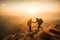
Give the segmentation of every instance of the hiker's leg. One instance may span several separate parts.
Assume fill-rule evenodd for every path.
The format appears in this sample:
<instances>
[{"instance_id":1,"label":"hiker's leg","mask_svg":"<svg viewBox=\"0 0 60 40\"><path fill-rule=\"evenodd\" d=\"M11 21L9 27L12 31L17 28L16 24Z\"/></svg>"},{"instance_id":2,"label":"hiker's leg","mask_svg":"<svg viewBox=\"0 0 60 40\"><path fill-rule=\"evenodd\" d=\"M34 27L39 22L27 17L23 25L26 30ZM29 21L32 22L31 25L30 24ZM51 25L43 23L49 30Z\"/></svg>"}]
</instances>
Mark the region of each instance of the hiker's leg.
<instances>
[{"instance_id":1,"label":"hiker's leg","mask_svg":"<svg viewBox=\"0 0 60 40\"><path fill-rule=\"evenodd\" d=\"M39 25L40 31L42 29L41 24Z\"/></svg>"},{"instance_id":2,"label":"hiker's leg","mask_svg":"<svg viewBox=\"0 0 60 40\"><path fill-rule=\"evenodd\" d=\"M39 30L40 24L39 26L38 24L38 32Z\"/></svg>"},{"instance_id":3,"label":"hiker's leg","mask_svg":"<svg viewBox=\"0 0 60 40\"><path fill-rule=\"evenodd\" d=\"M31 31L31 24L29 27L30 33Z\"/></svg>"}]
</instances>

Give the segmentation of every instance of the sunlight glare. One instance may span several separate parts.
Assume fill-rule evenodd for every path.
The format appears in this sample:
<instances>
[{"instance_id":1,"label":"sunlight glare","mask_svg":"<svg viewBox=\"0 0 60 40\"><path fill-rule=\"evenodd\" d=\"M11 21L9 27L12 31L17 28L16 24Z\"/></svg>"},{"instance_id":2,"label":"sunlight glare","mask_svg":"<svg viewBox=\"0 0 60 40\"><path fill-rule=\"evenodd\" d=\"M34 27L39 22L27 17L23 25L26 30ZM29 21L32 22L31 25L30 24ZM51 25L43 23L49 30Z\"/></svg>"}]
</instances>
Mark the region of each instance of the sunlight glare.
<instances>
[{"instance_id":1,"label":"sunlight glare","mask_svg":"<svg viewBox=\"0 0 60 40\"><path fill-rule=\"evenodd\" d=\"M35 9L31 8L29 8L28 11L29 14L35 14Z\"/></svg>"}]
</instances>

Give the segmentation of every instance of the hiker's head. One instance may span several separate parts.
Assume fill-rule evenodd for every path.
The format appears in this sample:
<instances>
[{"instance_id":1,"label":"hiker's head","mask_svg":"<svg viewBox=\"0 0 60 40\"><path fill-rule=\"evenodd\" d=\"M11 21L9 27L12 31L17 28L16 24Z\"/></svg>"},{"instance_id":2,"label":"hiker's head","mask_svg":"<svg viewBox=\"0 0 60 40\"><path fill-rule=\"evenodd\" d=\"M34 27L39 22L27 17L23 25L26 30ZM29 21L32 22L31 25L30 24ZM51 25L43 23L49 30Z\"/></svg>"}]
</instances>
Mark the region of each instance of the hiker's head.
<instances>
[{"instance_id":1,"label":"hiker's head","mask_svg":"<svg viewBox=\"0 0 60 40\"><path fill-rule=\"evenodd\" d=\"M38 18L35 19L38 20Z\"/></svg>"}]
</instances>

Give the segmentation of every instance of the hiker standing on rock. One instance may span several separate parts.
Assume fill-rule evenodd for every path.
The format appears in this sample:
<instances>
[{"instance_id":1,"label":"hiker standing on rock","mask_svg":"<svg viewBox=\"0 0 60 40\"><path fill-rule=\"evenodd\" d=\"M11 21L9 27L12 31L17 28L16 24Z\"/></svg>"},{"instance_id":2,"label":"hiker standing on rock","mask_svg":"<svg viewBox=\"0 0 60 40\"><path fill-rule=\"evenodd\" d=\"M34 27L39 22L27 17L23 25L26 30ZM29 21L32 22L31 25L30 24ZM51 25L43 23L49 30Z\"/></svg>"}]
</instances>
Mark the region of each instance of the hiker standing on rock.
<instances>
[{"instance_id":1,"label":"hiker standing on rock","mask_svg":"<svg viewBox=\"0 0 60 40\"><path fill-rule=\"evenodd\" d=\"M42 25L43 21L40 17L39 19L37 18L36 17L36 21L38 25L38 32L40 27L41 29L41 23Z\"/></svg>"},{"instance_id":2,"label":"hiker standing on rock","mask_svg":"<svg viewBox=\"0 0 60 40\"><path fill-rule=\"evenodd\" d=\"M32 19L31 17L29 21L28 19L27 25L29 26L29 31L31 32L32 31L31 28L32 23Z\"/></svg>"}]
</instances>

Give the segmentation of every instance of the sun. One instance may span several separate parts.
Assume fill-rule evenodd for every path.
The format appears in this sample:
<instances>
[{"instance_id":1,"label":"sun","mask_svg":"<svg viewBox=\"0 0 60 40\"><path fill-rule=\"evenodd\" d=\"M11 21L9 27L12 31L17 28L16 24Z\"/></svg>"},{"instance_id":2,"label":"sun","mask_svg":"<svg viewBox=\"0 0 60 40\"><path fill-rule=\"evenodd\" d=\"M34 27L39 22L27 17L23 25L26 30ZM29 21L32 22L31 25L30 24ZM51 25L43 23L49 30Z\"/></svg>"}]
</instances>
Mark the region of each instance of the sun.
<instances>
[{"instance_id":1,"label":"sun","mask_svg":"<svg viewBox=\"0 0 60 40\"><path fill-rule=\"evenodd\" d=\"M35 14L35 9L31 8L29 8L28 11L29 14Z\"/></svg>"}]
</instances>

